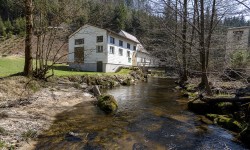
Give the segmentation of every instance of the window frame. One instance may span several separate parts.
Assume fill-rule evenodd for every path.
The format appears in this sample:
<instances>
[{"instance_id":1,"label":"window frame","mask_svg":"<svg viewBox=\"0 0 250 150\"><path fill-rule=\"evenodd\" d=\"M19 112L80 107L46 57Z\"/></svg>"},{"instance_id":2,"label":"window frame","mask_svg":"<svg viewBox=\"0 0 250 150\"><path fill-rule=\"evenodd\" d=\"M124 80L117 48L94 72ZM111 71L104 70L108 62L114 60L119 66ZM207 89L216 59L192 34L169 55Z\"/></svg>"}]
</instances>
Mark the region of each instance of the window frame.
<instances>
[{"instance_id":1,"label":"window frame","mask_svg":"<svg viewBox=\"0 0 250 150\"><path fill-rule=\"evenodd\" d=\"M123 49L120 48L119 51L119 56L123 56Z\"/></svg>"},{"instance_id":2,"label":"window frame","mask_svg":"<svg viewBox=\"0 0 250 150\"><path fill-rule=\"evenodd\" d=\"M233 31L233 35L234 41L238 41L237 42L242 40L242 39L244 32L243 30L239 30L237 31Z\"/></svg>"},{"instance_id":3,"label":"window frame","mask_svg":"<svg viewBox=\"0 0 250 150\"><path fill-rule=\"evenodd\" d=\"M115 38L110 36L110 44L115 44ZM112 42L112 40L113 40L113 41Z\"/></svg>"},{"instance_id":4,"label":"window frame","mask_svg":"<svg viewBox=\"0 0 250 150\"><path fill-rule=\"evenodd\" d=\"M109 54L115 54L115 47L114 46L110 46L109 49ZM112 52L111 50L112 47Z\"/></svg>"},{"instance_id":5,"label":"window frame","mask_svg":"<svg viewBox=\"0 0 250 150\"><path fill-rule=\"evenodd\" d=\"M127 43L127 49L130 49L131 47L130 43Z\"/></svg>"},{"instance_id":6,"label":"window frame","mask_svg":"<svg viewBox=\"0 0 250 150\"><path fill-rule=\"evenodd\" d=\"M128 63L131 63L132 62L132 58L129 57L128 59Z\"/></svg>"},{"instance_id":7,"label":"window frame","mask_svg":"<svg viewBox=\"0 0 250 150\"><path fill-rule=\"evenodd\" d=\"M102 34L101 36L97 36L96 38L96 42L99 43L103 42L104 40ZM100 37L101 39L102 40L99 39Z\"/></svg>"},{"instance_id":8,"label":"window frame","mask_svg":"<svg viewBox=\"0 0 250 150\"><path fill-rule=\"evenodd\" d=\"M133 46L133 50L136 51L136 46Z\"/></svg>"},{"instance_id":9,"label":"window frame","mask_svg":"<svg viewBox=\"0 0 250 150\"><path fill-rule=\"evenodd\" d=\"M119 46L122 47L123 47L123 41L121 40L119 40Z\"/></svg>"},{"instance_id":10,"label":"window frame","mask_svg":"<svg viewBox=\"0 0 250 150\"><path fill-rule=\"evenodd\" d=\"M83 45L85 41L84 42L84 38L78 38L80 39L75 39L74 43L75 41L75 45ZM79 41L80 41L80 42L79 43Z\"/></svg>"},{"instance_id":11,"label":"window frame","mask_svg":"<svg viewBox=\"0 0 250 150\"><path fill-rule=\"evenodd\" d=\"M130 58L132 57L129 55L131 55L129 50L128 52L127 50L127 57Z\"/></svg>"},{"instance_id":12,"label":"window frame","mask_svg":"<svg viewBox=\"0 0 250 150\"><path fill-rule=\"evenodd\" d=\"M103 45L97 45L96 48L96 53L103 53ZM100 52L99 49L100 51L99 47L102 47Z\"/></svg>"}]
</instances>

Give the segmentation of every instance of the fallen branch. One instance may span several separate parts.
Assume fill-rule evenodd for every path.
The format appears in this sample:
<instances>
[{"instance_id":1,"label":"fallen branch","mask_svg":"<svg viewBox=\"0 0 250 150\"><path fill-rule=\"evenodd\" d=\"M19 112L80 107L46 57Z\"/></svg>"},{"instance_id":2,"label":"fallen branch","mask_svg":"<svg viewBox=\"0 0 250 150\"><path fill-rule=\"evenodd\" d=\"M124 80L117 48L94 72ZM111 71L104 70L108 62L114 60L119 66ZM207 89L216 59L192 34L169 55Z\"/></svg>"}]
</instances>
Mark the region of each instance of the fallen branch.
<instances>
[{"instance_id":1,"label":"fallen branch","mask_svg":"<svg viewBox=\"0 0 250 150\"><path fill-rule=\"evenodd\" d=\"M119 83L122 84L122 80L120 79L115 75L114 75Z\"/></svg>"}]
</instances>

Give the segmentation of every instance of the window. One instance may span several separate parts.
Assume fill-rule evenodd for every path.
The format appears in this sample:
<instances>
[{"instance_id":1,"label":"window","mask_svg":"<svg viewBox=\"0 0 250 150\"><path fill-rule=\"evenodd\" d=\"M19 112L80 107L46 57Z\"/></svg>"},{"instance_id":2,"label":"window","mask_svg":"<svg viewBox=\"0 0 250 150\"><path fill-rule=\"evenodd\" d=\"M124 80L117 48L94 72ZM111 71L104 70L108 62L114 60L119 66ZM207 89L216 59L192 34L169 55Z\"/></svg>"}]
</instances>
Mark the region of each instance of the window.
<instances>
[{"instance_id":1,"label":"window","mask_svg":"<svg viewBox=\"0 0 250 150\"><path fill-rule=\"evenodd\" d=\"M131 63L131 58L128 58L128 63Z\"/></svg>"},{"instance_id":2,"label":"window","mask_svg":"<svg viewBox=\"0 0 250 150\"><path fill-rule=\"evenodd\" d=\"M131 44L127 43L127 48L130 49L130 45Z\"/></svg>"},{"instance_id":3,"label":"window","mask_svg":"<svg viewBox=\"0 0 250 150\"><path fill-rule=\"evenodd\" d=\"M111 46L110 47L109 53L112 54L114 54L115 53L114 48L115 47Z\"/></svg>"},{"instance_id":4,"label":"window","mask_svg":"<svg viewBox=\"0 0 250 150\"><path fill-rule=\"evenodd\" d=\"M97 36L97 42L103 42L103 36Z\"/></svg>"},{"instance_id":5,"label":"window","mask_svg":"<svg viewBox=\"0 0 250 150\"><path fill-rule=\"evenodd\" d=\"M84 61L84 48L82 47L75 47L74 50L74 59L75 63L83 63Z\"/></svg>"},{"instance_id":6,"label":"window","mask_svg":"<svg viewBox=\"0 0 250 150\"><path fill-rule=\"evenodd\" d=\"M133 46L133 50L136 50L136 46Z\"/></svg>"},{"instance_id":7,"label":"window","mask_svg":"<svg viewBox=\"0 0 250 150\"><path fill-rule=\"evenodd\" d=\"M119 40L119 46L123 47L123 41Z\"/></svg>"},{"instance_id":8,"label":"window","mask_svg":"<svg viewBox=\"0 0 250 150\"><path fill-rule=\"evenodd\" d=\"M111 44L115 44L115 38L111 37L110 38L110 42Z\"/></svg>"},{"instance_id":9,"label":"window","mask_svg":"<svg viewBox=\"0 0 250 150\"><path fill-rule=\"evenodd\" d=\"M96 49L97 53L102 53L103 51L103 46L96 46Z\"/></svg>"},{"instance_id":10,"label":"window","mask_svg":"<svg viewBox=\"0 0 250 150\"><path fill-rule=\"evenodd\" d=\"M122 56L123 56L123 49L119 49L119 55Z\"/></svg>"},{"instance_id":11,"label":"window","mask_svg":"<svg viewBox=\"0 0 250 150\"><path fill-rule=\"evenodd\" d=\"M79 45L84 44L84 39L75 39L75 45Z\"/></svg>"},{"instance_id":12,"label":"window","mask_svg":"<svg viewBox=\"0 0 250 150\"><path fill-rule=\"evenodd\" d=\"M236 41L240 41L241 40L243 35L243 31L233 31L234 37L235 42Z\"/></svg>"},{"instance_id":13,"label":"window","mask_svg":"<svg viewBox=\"0 0 250 150\"><path fill-rule=\"evenodd\" d=\"M127 57L131 58L130 57L130 51L127 51Z\"/></svg>"}]
</instances>

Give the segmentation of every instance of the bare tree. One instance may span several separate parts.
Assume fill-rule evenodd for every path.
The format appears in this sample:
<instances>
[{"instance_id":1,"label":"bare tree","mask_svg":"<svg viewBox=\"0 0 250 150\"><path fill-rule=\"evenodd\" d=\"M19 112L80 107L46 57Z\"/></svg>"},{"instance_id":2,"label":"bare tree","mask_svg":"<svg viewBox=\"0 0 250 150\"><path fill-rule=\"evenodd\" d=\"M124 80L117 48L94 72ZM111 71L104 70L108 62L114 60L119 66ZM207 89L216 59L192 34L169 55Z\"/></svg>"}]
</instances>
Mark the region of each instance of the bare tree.
<instances>
[{"instance_id":1,"label":"bare tree","mask_svg":"<svg viewBox=\"0 0 250 150\"><path fill-rule=\"evenodd\" d=\"M205 38L205 23L204 6L204 0L200 0L200 17L199 28L200 26L199 41L200 58L201 66L201 71L202 73L200 87L203 88L205 87L208 94L210 95L212 94L211 90L209 86L207 74L206 59L207 58L206 55Z\"/></svg>"},{"instance_id":2,"label":"bare tree","mask_svg":"<svg viewBox=\"0 0 250 150\"><path fill-rule=\"evenodd\" d=\"M25 0L26 19L26 30L25 47L25 62L24 71L23 71L25 76L31 77L32 75L33 66L32 61L32 43L33 27L33 18L32 14L33 8L33 4L32 0Z\"/></svg>"}]
</instances>

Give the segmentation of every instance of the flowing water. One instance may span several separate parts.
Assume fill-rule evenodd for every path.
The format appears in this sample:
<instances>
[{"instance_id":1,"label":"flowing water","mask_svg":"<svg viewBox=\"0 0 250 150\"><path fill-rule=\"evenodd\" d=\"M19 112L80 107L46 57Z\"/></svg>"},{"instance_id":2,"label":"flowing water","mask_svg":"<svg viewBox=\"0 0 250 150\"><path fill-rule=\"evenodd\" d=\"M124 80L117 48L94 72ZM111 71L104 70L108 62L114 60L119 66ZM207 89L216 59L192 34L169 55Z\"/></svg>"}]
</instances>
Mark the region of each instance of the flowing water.
<instances>
[{"instance_id":1,"label":"flowing water","mask_svg":"<svg viewBox=\"0 0 250 150\"><path fill-rule=\"evenodd\" d=\"M147 83L143 83L133 86L122 86L105 92L114 95L118 102L119 108L115 114L107 115L93 105L93 102L87 102L75 106L73 110L67 111L57 116L57 119L49 130L39 137L38 143L36 146L37 149L85 149L89 150L96 149L112 149L139 150L150 149L154 150L161 149L186 149L190 150L199 149L219 149L217 150L227 149L238 150L247 148L233 140L234 138L233 134L226 130L216 126L203 124L199 121L198 116L187 110L187 99L179 99L179 93L173 90L174 86L173 80L167 79L162 79L150 78Z\"/></svg>"}]
</instances>

